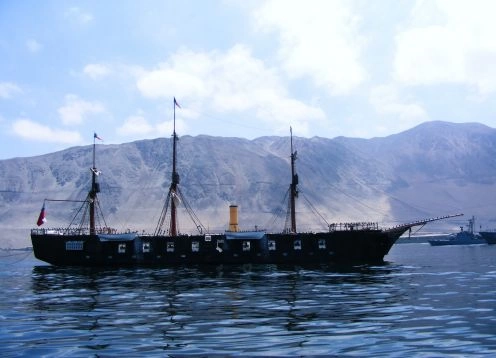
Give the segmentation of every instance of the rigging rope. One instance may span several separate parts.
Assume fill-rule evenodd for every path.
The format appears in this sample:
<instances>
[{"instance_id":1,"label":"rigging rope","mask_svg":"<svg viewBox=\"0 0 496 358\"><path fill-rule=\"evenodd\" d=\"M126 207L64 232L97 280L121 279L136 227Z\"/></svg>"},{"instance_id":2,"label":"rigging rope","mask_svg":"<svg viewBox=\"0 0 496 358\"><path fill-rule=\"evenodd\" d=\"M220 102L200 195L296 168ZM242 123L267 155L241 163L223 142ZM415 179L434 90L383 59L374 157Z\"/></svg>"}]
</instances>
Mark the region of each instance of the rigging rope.
<instances>
[{"instance_id":1,"label":"rigging rope","mask_svg":"<svg viewBox=\"0 0 496 358\"><path fill-rule=\"evenodd\" d=\"M163 231L163 229L162 229L166 219L169 205L169 201L171 196L171 192L169 188L169 192L164 203L160 216L158 223L154 232L154 235L160 235Z\"/></svg>"},{"instance_id":2,"label":"rigging rope","mask_svg":"<svg viewBox=\"0 0 496 358\"><path fill-rule=\"evenodd\" d=\"M277 208L270 219L267 222L265 226L267 228L273 228L278 218L279 219L283 213L283 209L282 209L288 200L289 190L290 189L286 190L285 195L279 206ZM288 215L288 211L286 211L286 215ZM286 228L286 223L285 226Z\"/></svg>"},{"instance_id":3,"label":"rigging rope","mask_svg":"<svg viewBox=\"0 0 496 358\"><path fill-rule=\"evenodd\" d=\"M329 226L329 224L327 221L320 213L301 190L300 189L300 194L302 194L305 200L314 214L322 219L325 223L328 229Z\"/></svg>"},{"instance_id":4,"label":"rigging rope","mask_svg":"<svg viewBox=\"0 0 496 358\"><path fill-rule=\"evenodd\" d=\"M202 232L206 232L207 231L191 207L185 196L183 194L180 188L178 186L178 191L180 198L182 201L191 219L195 225L199 233L202 234Z\"/></svg>"}]
</instances>

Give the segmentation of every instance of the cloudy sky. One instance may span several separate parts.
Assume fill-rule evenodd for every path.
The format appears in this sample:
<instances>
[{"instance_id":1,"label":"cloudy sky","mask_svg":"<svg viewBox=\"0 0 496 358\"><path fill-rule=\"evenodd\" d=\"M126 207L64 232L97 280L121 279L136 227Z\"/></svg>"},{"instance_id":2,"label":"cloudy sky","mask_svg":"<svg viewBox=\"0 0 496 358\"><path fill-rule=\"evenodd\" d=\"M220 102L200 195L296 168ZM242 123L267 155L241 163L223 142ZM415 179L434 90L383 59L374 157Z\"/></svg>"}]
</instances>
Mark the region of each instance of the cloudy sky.
<instances>
[{"instance_id":1,"label":"cloudy sky","mask_svg":"<svg viewBox=\"0 0 496 358\"><path fill-rule=\"evenodd\" d=\"M0 159L43 154L72 146L91 144L94 131L107 143L122 143L146 138L167 137L171 135L174 95L181 106L176 113L178 135L209 135L253 138L270 135L288 135L290 124L296 136L332 138L340 135L367 138L397 133L426 121L480 122L496 128L496 20L496 1L459 0L334 0L276 1L239 0L53 1L29 1L2 0L0 6Z\"/></svg>"}]
</instances>

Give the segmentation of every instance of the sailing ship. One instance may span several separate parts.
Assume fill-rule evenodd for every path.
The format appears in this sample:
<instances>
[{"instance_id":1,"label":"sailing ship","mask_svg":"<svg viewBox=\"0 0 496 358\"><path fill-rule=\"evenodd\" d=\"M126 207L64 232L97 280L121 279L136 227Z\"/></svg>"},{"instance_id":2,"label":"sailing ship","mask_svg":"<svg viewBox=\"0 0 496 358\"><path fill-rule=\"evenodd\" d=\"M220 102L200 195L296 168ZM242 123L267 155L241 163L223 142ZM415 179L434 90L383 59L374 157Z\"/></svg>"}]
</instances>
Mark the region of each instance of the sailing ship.
<instances>
[{"instance_id":1,"label":"sailing ship","mask_svg":"<svg viewBox=\"0 0 496 358\"><path fill-rule=\"evenodd\" d=\"M89 227L83 226L83 221L78 227L70 226L65 229L47 229L39 227L31 230L31 237L35 258L54 265L104 266L154 265L159 266L179 264L243 264L247 263L274 264L339 263L347 264L356 263L381 263L399 237L413 227L422 226L430 222L461 215L459 214L420 220L383 229L376 223L363 222L328 225L324 232L297 232L296 204L299 180L295 167L297 153L293 148L292 129L290 138L291 180L289 187L289 209L290 227L282 232L269 232L264 230L248 231L239 231L237 205L230 205L229 229L222 233L212 233L205 229L189 205L186 206L198 229L198 233L190 235L179 233L177 229L177 206L179 202L186 203L180 188L180 177L177 171L177 136L175 128L175 119L176 107L180 107L174 97L174 124L172 138L172 176L168 194L155 230L153 234L139 234L135 232L119 233L105 225L101 227L96 225L97 212L100 208L97 194L101 191L98 181L99 172L95 163L95 133L93 145L93 159L91 187L80 211L89 213ZM38 227L44 223L45 203L38 221Z\"/></svg>"}]
</instances>

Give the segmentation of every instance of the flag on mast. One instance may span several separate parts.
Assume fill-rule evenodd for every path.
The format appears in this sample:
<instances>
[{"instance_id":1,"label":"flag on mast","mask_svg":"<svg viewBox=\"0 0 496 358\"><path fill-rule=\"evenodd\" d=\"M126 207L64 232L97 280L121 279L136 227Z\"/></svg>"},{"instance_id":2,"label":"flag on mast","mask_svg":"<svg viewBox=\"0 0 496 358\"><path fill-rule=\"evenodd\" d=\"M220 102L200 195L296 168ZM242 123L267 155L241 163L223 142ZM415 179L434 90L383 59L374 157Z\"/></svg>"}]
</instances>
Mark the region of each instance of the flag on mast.
<instances>
[{"instance_id":1,"label":"flag on mast","mask_svg":"<svg viewBox=\"0 0 496 358\"><path fill-rule=\"evenodd\" d=\"M174 202L176 206L179 206L182 202L180 198L175 192L171 192L171 195Z\"/></svg>"},{"instance_id":2,"label":"flag on mast","mask_svg":"<svg viewBox=\"0 0 496 358\"><path fill-rule=\"evenodd\" d=\"M96 133L95 131L94 136L94 138L99 140L103 141L103 139L99 137Z\"/></svg>"},{"instance_id":3,"label":"flag on mast","mask_svg":"<svg viewBox=\"0 0 496 358\"><path fill-rule=\"evenodd\" d=\"M39 226L43 225L46 221L45 203L43 203L43 206L39 215L37 222L37 226Z\"/></svg>"},{"instance_id":4,"label":"flag on mast","mask_svg":"<svg viewBox=\"0 0 496 358\"><path fill-rule=\"evenodd\" d=\"M176 100L174 96L174 105L178 107L178 108L182 108L181 107Z\"/></svg>"}]
</instances>

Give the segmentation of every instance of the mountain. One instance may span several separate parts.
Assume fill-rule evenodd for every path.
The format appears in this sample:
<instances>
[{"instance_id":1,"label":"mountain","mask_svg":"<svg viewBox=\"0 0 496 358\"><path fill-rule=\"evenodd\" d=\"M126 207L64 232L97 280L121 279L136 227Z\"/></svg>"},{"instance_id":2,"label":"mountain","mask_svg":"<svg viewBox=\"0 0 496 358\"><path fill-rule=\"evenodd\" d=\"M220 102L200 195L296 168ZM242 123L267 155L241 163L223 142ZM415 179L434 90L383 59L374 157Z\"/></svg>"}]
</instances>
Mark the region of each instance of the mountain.
<instances>
[{"instance_id":1,"label":"mountain","mask_svg":"<svg viewBox=\"0 0 496 358\"><path fill-rule=\"evenodd\" d=\"M326 222L376 221L385 226L458 212L477 216L479 225L496 227L496 130L477 123L457 124L445 122L427 122L404 132L382 138L364 139L340 137L332 139L316 137L308 139L296 137L293 144L298 152L297 169L300 180L300 193L297 206L299 230L305 231L325 228ZM239 207L240 227L244 229L263 228L280 231L284 226L287 203L284 199L291 179L289 137L263 137L252 140L203 136L183 136L178 143L178 169L181 179L180 188L202 222L210 231L224 231L228 222L228 206L236 203ZM122 230L153 231L165 200L171 178L171 139L159 138L116 145L97 145L97 167L102 173L99 178L102 191L99 197L107 225ZM83 146L35 157L0 160L0 247L29 247L29 229L34 226L44 199L84 200L90 184L90 168L92 164L92 146ZM46 206L48 227L65 227L72 219L81 203L50 202ZM441 222L437 228L444 230L455 230L469 218ZM185 213L181 212L180 231L192 232L196 229Z\"/></svg>"}]
</instances>

